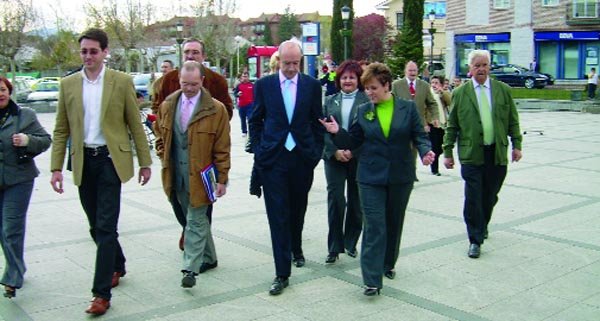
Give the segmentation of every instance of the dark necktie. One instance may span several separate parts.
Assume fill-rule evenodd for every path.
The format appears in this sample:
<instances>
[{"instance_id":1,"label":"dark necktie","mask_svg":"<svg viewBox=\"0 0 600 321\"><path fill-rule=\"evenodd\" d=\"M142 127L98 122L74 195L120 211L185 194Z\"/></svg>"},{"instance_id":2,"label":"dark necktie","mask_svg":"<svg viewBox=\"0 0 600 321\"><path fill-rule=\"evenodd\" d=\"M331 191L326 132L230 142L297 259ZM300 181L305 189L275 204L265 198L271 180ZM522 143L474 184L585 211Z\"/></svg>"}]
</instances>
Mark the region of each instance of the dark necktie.
<instances>
[{"instance_id":1,"label":"dark necktie","mask_svg":"<svg viewBox=\"0 0 600 321\"><path fill-rule=\"evenodd\" d=\"M409 91L413 99L415 97L416 93L414 85L414 83L412 80L409 85Z\"/></svg>"}]
</instances>

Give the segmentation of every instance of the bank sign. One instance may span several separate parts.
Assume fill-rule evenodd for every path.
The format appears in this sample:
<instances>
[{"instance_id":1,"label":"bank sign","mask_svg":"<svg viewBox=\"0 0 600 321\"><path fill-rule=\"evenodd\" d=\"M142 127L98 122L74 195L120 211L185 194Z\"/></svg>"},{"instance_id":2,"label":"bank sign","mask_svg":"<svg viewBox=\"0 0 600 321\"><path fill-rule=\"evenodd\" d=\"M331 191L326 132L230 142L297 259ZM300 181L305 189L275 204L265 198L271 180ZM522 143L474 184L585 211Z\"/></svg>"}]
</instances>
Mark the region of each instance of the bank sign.
<instances>
[{"instance_id":1,"label":"bank sign","mask_svg":"<svg viewBox=\"0 0 600 321\"><path fill-rule=\"evenodd\" d=\"M593 40L600 40L600 32L596 31L574 31L570 32L562 31L560 32L538 32L534 33L534 37L535 41L570 41Z\"/></svg>"}]
</instances>

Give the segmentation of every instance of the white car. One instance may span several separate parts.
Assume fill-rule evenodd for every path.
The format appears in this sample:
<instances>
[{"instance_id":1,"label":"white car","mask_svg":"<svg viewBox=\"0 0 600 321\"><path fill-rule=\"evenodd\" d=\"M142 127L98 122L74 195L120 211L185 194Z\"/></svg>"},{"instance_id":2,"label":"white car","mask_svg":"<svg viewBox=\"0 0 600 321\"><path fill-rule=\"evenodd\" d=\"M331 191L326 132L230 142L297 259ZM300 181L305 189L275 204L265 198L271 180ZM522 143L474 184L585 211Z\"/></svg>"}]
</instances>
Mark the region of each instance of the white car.
<instances>
[{"instance_id":1,"label":"white car","mask_svg":"<svg viewBox=\"0 0 600 321\"><path fill-rule=\"evenodd\" d=\"M34 91L30 93L27 97L27 101L31 102L36 101L57 101L59 94L59 82L53 81L44 82L38 83Z\"/></svg>"}]
</instances>

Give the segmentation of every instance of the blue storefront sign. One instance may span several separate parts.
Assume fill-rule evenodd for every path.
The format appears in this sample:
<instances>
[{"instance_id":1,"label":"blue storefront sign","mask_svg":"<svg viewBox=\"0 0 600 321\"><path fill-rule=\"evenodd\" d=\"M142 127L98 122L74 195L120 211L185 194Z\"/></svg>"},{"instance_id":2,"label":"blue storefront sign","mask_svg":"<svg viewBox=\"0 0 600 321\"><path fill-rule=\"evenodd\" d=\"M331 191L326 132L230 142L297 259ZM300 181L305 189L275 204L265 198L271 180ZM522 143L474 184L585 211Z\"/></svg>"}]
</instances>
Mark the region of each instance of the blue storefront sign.
<instances>
[{"instance_id":1,"label":"blue storefront sign","mask_svg":"<svg viewBox=\"0 0 600 321\"><path fill-rule=\"evenodd\" d=\"M596 31L562 31L558 32L534 32L534 41L571 41L594 40L600 40L600 32Z\"/></svg>"},{"instance_id":2,"label":"blue storefront sign","mask_svg":"<svg viewBox=\"0 0 600 321\"><path fill-rule=\"evenodd\" d=\"M455 36L455 43L482 43L505 42L510 42L510 33L498 33L494 34L467 34L459 35Z\"/></svg>"}]
</instances>

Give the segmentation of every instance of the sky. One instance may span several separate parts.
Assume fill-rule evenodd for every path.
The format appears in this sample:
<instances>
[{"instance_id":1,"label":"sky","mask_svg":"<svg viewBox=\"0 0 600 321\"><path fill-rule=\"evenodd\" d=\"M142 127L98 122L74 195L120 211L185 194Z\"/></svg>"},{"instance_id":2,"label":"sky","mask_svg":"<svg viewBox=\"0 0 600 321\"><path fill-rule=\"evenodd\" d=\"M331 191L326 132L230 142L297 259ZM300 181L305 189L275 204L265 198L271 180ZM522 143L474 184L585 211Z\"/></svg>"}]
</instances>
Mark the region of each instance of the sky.
<instances>
[{"instance_id":1,"label":"sky","mask_svg":"<svg viewBox=\"0 0 600 321\"><path fill-rule=\"evenodd\" d=\"M238 17L243 20L254 17L258 17L262 13L283 13L288 5L293 13L298 14L318 11L322 15L332 15L333 0L237 0L238 10L233 16ZM83 30L85 27L83 4L89 0L80 1L68 0L32 0L34 8L38 8L43 15L43 20L48 28L52 28L56 21L56 17L63 19L76 30ZM153 4L157 9L159 20L166 20L170 18L174 15L191 15L192 11L188 9L190 4L195 2L186 0L141 0L143 4L146 1ZM374 6L384 0L354 0L353 3L356 17L367 15L371 13L378 13ZM116 0L120 3L126 4L126 0ZM98 0L93 0L93 3L102 3Z\"/></svg>"}]
</instances>

